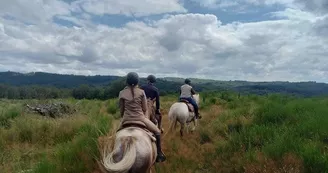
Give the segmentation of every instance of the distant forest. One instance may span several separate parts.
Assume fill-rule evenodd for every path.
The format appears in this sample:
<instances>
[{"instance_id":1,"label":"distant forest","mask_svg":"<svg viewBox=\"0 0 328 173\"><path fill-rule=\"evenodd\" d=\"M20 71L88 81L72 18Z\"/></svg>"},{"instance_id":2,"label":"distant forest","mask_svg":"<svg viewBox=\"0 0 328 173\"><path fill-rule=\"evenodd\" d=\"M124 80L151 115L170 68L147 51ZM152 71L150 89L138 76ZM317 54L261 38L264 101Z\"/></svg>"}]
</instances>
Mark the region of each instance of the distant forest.
<instances>
[{"instance_id":1,"label":"distant forest","mask_svg":"<svg viewBox=\"0 0 328 173\"><path fill-rule=\"evenodd\" d=\"M46 73L42 72L28 73L24 74L15 72L0 72L0 98L17 99L38 99L61 98L66 98L73 97L77 99L101 99L103 100L117 97L119 92L125 85L125 78L118 76L102 76L98 75L94 76L70 75ZM262 95L272 93L278 93L298 96L302 97L319 96L328 96L328 84L312 82L258 82L236 81L224 81L197 79L192 79L192 84L196 91L234 91L243 94L257 94ZM185 79L175 78L158 78L156 85L159 89L161 95L173 94L177 94L181 85L182 85ZM140 84L145 84L146 80L142 77Z\"/></svg>"}]
</instances>

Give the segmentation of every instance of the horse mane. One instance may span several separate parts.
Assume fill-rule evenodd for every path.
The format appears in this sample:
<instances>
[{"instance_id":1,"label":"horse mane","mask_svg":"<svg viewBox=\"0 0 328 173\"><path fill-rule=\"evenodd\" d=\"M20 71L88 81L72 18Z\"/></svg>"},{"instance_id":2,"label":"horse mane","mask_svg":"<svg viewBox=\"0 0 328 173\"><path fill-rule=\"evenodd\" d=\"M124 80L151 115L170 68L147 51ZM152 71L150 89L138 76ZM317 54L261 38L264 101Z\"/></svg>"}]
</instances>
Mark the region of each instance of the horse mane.
<instances>
[{"instance_id":1,"label":"horse mane","mask_svg":"<svg viewBox=\"0 0 328 173\"><path fill-rule=\"evenodd\" d=\"M199 98L199 94L197 93L198 94L193 94L193 98L194 98L198 106L200 101Z\"/></svg>"}]
</instances>

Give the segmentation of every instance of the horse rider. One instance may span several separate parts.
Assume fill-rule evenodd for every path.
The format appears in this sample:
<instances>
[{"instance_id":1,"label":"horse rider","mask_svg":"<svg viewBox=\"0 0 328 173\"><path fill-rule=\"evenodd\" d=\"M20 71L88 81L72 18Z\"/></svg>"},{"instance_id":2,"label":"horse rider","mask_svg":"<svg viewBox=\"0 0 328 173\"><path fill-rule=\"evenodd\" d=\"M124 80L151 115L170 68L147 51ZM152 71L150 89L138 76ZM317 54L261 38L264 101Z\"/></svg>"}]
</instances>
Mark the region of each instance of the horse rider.
<instances>
[{"instance_id":1,"label":"horse rider","mask_svg":"<svg viewBox=\"0 0 328 173\"><path fill-rule=\"evenodd\" d=\"M156 81L156 77L153 75L149 75L147 78L148 83L145 85L141 86L141 89L143 89L146 95L146 98L150 98L152 100L156 99L156 109L155 114L160 116L158 121L161 121L160 104L159 91L157 87L156 88L154 84ZM158 122L159 126L161 123L162 122Z\"/></svg>"},{"instance_id":2,"label":"horse rider","mask_svg":"<svg viewBox=\"0 0 328 173\"><path fill-rule=\"evenodd\" d=\"M187 78L186 80L185 78L185 84L181 86L180 91L180 102L182 99L186 100L193 105L195 111L195 115L197 119L201 119L202 117L200 115L198 110L199 110L197 103L195 101L192 96L193 94L197 94L196 93L191 85L191 80Z\"/></svg>"},{"instance_id":3,"label":"horse rider","mask_svg":"<svg viewBox=\"0 0 328 173\"><path fill-rule=\"evenodd\" d=\"M148 119L145 115L147 108L147 101L146 96L144 91L137 86L139 82L139 78L138 74L134 72L131 72L127 74L127 76L126 81L127 85L124 89L120 91L119 96L119 101L120 113L122 118L121 125L119 128L120 129L122 128L122 124L127 121L135 121L144 124L147 129L154 133L156 140L157 151L157 155L156 162L162 162L166 160L166 157L162 151L161 146L161 138L160 140L161 131L157 128L155 124Z\"/></svg>"}]
</instances>

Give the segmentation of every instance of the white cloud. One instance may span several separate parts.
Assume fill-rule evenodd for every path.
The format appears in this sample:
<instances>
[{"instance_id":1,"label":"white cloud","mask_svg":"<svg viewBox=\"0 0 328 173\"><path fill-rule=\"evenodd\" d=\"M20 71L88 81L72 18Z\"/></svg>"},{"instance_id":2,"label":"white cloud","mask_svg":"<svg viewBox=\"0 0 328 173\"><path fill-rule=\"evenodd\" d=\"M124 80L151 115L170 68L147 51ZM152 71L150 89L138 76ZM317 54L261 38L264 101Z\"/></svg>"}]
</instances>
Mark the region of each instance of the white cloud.
<instances>
[{"instance_id":1,"label":"white cloud","mask_svg":"<svg viewBox=\"0 0 328 173\"><path fill-rule=\"evenodd\" d=\"M3 16L8 16L13 17L21 21L29 23L36 23L45 22L51 20L53 16L58 15L66 15L70 14L69 8L70 8L68 4L62 1L56 0L4 0L0 1L0 17Z\"/></svg>"},{"instance_id":2,"label":"white cloud","mask_svg":"<svg viewBox=\"0 0 328 173\"><path fill-rule=\"evenodd\" d=\"M316 14L322 14L320 15L327 14L328 12L328 1L326 0L294 0L297 5L301 8L312 12Z\"/></svg>"},{"instance_id":3,"label":"white cloud","mask_svg":"<svg viewBox=\"0 0 328 173\"><path fill-rule=\"evenodd\" d=\"M245 2L250 4L257 5L270 5L279 4L286 5L293 4L291 3L295 0L246 0ZM242 2L242 0L239 1Z\"/></svg>"},{"instance_id":4,"label":"white cloud","mask_svg":"<svg viewBox=\"0 0 328 173\"><path fill-rule=\"evenodd\" d=\"M316 21L314 25L314 33L319 36L321 37L325 37L327 39L325 44L327 47L328 43L328 15L325 16L316 20Z\"/></svg>"},{"instance_id":5,"label":"white cloud","mask_svg":"<svg viewBox=\"0 0 328 173\"><path fill-rule=\"evenodd\" d=\"M222 8L231 7L239 5L239 2L235 1L227 0L191 0L191 1L199 3L201 6L209 8Z\"/></svg>"},{"instance_id":6,"label":"white cloud","mask_svg":"<svg viewBox=\"0 0 328 173\"><path fill-rule=\"evenodd\" d=\"M254 5L252 6L265 5L273 5L277 4L284 5L291 5L294 0L191 0L191 1L199 3L201 6L209 8L227 8L232 7L241 8L241 7L242 6L249 5L247 6ZM242 7L243 8L245 8L246 7Z\"/></svg>"},{"instance_id":7,"label":"white cloud","mask_svg":"<svg viewBox=\"0 0 328 173\"><path fill-rule=\"evenodd\" d=\"M149 23L137 22L131 22L120 28L116 28L103 25L96 25L90 20L88 15L84 13L82 18L77 19L65 13L57 13L66 19L70 19L76 23L81 23L81 27L65 27L50 22L48 17L41 19L34 19L34 21L48 21L33 25L26 25L21 22L0 17L0 70L25 71L43 71L61 73L90 74L102 74L123 75L129 71L136 71L143 75L151 73L161 76L203 77L228 80L232 79L253 80L307 80L328 81L328 60L326 56L328 52L328 17L315 15L295 9L287 9L273 14L283 18L278 20L247 23L232 23L223 25L216 16L209 14L189 14L169 15L161 19Z\"/></svg>"},{"instance_id":8,"label":"white cloud","mask_svg":"<svg viewBox=\"0 0 328 173\"><path fill-rule=\"evenodd\" d=\"M280 18L287 18L291 20L305 20L314 21L318 19L318 17L310 12L302 11L298 9L297 9L288 8L283 11L271 12L272 16Z\"/></svg>"},{"instance_id":9,"label":"white cloud","mask_svg":"<svg viewBox=\"0 0 328 173\"><path fill-rule=\"evenodd\" d=\"M328 1L326 0L189 0L198 3L202 6L209 8L218 8L235 7L238 9L242 9L251 7L252 6L261 6L282 5L288 8L299 9L311 12L318 15L323 15L328 13Z\"/></svg>"},{"instance_id":10,"label":"white cloud","mask_svg":"<svg viewBox=\"0 0 328 173\"><path fill-rule=\"evenodd\" d=\"M134 1L128 0L78 0L73 3L72 8L74 10L80 10L77 6L81 6L83 10L89 13L97 15L110 14L120 14L128 16L132 16L133 15L138 17L143 16L147 16L153 14L159 14L176 12L180 12L185 13L186 9L180 4L178 0L164 0L166 1L158 0L132 0Z\"/></svg>"},{"instance_id":11,"label":"white cloud","mask_svg":"<svg viewBox=\"0 0 328 173\"><path fill-rule=\"evenodd\" d=\"M129 16L133 15L138 17L142 16L146 16L154 14L172 13L175 12L180 13L184 13L188 11L180 4L178 0L155 1L151 0L136 0L132 1L128 0L77 0L70 3L67 3L61 0L4 0L0 2L0 17L7 17L14 18L23 22L35 24L41 23L48 22L52 20L54 16L70 21L77 24L83 25L80 20L78 20L74 17L70 17L71 12L82 13L82 15L88 15L84 12L95 15L114 14L119 14Z\"/></svg>"}]
</instances>

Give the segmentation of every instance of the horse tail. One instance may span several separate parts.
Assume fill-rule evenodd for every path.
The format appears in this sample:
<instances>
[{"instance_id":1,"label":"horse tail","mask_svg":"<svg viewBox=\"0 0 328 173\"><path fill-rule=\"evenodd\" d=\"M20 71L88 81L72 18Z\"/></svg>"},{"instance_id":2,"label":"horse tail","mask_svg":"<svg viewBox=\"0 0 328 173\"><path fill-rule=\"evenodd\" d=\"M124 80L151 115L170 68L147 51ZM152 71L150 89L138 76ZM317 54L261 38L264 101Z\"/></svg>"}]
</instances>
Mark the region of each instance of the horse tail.
<instances>
[{"instance_id":1,"label":"horse tail","mask_svg":"<svg viewBox=\"0 0 328 173\"><path fill-rule=\"evenodd\" d=\"M172 124L176 123L174 121L176 120L170 120L169 128L168 129L166 133L165 133L163 137L165 137L168 133L174 131L172 130L174 125Z\"/></svg>"},{"instance_id":2,"label":"horse tail","mask_svg":"<svg viewBox=\"0 0 328 173\"><path fill-rule=\"evenodd\" d=\"M176 119L174 122L173 128L176 129L177 128L177 124L178 120Z\"/></svg>"},{"instance_id":3,"label":"horse tail","mask_svg":"<svg viewBox=\"0 0 328 173\"><path fill-rule=\"evenodd\" d=\"M122 152L121 151L120 149L114 149L113 152L109 153L106 157L106 154L104 154L103 161L103 165L108 172L113 173L123 173L129 171L129 170L133 165L135 163L136 155L136 146L134 137L130 136L127 136L123 141L123 148L125 148L123 155L122 160L116 163L114 162L113 155L118 152Z\"/></svg>"},{"instance_id":4,"label":"horse tail","mask_svg":"<svg viewBox=\"0 0 328 173\"><path fill-rule=\"evenodd\" d=\"M169 120L170 122L169 127L167 131L164 135L164 138L168 133L173 131L173 128L175 128L177 123L177 119L176 114L173 110L175 110L171 108L168 114Z\"/></svg>"}]
</instances>

